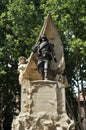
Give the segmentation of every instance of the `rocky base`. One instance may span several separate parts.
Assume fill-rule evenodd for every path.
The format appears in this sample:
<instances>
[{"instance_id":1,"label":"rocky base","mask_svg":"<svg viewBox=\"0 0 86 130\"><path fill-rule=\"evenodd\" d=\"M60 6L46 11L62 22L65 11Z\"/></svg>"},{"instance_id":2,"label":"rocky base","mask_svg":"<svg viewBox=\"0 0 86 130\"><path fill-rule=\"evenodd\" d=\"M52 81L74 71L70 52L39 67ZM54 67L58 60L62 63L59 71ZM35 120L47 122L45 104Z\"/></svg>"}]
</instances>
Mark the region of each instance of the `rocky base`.
<instances>
[{"instance_id":1,"label":"rocky base","mask_svg":"<svg viewBox=\"0 0 86 130\"><path fill-rule=\"evenodd\" d=\"M62 116L66 116L64 117L61 119L62 118L57 118L55 119L51 117L48 115L46 114L48 113L40 112L42 113L38 113L37 115L29 115L27 112L26 114L20 113L20 115L13 120L12 126L12 130L75 130L74 127L74 122L72 121L68 118L65 120L66 119L64 118L68 116L65 114Z\"/></svg>"},{"instance_id":2,"label":"rocky base","mask_svg":"<svg viewBox=\"0 0 86 130\"><path fill-rule=\"evenodd\" d=\"M45 81L39 80L41 81L37 81L29 82L29 81L24 83L21 89L21 111L19 115L14 119L13 120L12 126L12 130L75 130L74 127L74 122L68 117L66 113L65 102L65 90L64 85L58 82L54 81Z\"/></svg>"}]
</instances>

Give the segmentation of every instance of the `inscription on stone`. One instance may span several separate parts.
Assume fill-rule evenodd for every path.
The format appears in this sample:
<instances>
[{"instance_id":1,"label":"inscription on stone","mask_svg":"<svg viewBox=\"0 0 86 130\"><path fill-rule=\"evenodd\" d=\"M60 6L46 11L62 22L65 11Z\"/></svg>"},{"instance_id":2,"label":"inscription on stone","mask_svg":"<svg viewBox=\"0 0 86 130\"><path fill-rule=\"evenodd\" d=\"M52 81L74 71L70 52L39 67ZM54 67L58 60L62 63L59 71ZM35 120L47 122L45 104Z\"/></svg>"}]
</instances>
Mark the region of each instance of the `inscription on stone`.
<instances>
[{"instance_id":1,"label":"inscription on stone","mask_svg":"<svg viewBox=\"0 0 86 130\"><path fill-rule=\"evenodd\" d=\"M37 114L39 112L44 112L48 114L54 116L52 115L57 115L57 99L56 88L55 84L53 84L49 86L45 85L47 86L43 85L45 86L40 86L37 90L37 92L34 92L32 96L32 106L33 104L32 108L32 112L33 114Z\"/></svg>"}]
</instances>

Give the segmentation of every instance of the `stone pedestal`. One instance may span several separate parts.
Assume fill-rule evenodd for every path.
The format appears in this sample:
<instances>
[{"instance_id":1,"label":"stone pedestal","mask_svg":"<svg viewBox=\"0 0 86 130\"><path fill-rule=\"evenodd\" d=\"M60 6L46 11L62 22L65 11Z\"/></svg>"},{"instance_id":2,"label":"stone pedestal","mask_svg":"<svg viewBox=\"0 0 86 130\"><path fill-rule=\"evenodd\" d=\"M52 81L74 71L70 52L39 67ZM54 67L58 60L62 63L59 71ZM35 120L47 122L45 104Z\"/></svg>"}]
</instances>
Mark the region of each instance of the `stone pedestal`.
<instances>
[{"instance_id":1,"label":"stone pedestal","mask_svg":"<svg viewBox=\"0 0 86 130\"><path fill-rule=\"evenodd\" d=\"M57 62L54 62L54 60L51 61L50 66L50 71L48 75L48 79L50 80L41 80L41 76L39 72L38 73L37 61L38 57L37 54L31 53L30 57L27 59L24 57L20 57L19 59L19 63L18 70L20 74L19 75L19 82L21 85L21 111L18 117L16 117L13 121L12 126L12 130L74 130L74 124L72 120L70 119L69 118L66 113L65 96L65 87L67 86L67 82L66 77L63 76L64 71L65 67L64 55L63 50L63 46L60 37L56 28L50 15L51 14L49 14L46 19L43 26L37 41L37 44L41 37L44 33L46 35L50 43L53 43L55 52L55 57L56 55Z\"/></svg>"},{"instance_id":2,"label":"stone pedestal","mask_svg":"<svg viewBox=\"0 0 86 130\"><path fill-rule=\"evenodd\" d=\"M18 117L16 117L13 121L12 126L12 130L74 130L73 127L74 123L70 120L66 113L65 104L65 96L64 89L65 91L64 85L58 82L54 81L47 80L47 81L42 80L32 81L27 80L27 81L22 84L21 89L21 111ZM71 128L71 129L68 128L72 127ZM59 107L59 111L58 109Z\"/></svg>"}]
</instances>

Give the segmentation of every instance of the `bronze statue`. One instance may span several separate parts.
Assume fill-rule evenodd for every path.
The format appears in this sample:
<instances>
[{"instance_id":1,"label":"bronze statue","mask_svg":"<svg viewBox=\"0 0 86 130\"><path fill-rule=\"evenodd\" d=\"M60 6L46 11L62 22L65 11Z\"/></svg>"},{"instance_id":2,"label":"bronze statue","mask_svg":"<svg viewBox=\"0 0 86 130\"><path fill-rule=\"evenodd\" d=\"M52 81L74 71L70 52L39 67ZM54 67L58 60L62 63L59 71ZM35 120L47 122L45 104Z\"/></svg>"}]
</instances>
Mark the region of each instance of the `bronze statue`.
<instances>
[{"instance_id":1,"label":"bronze statue","mask_svg":"<svg viewBox=\"0 0 86 130\"><path fill-rule=\"evenodd\" d=\"M37 59L38 61L37 65L38 69L38 71L41 75L43 80L47 80L48 79L48 75L50 68L50 63L53 59L55 63L56 61L57 63L57 60L55 56L54 48L54 44L49 43L48 39L45 34L40 38L40 39L38 43L39 44L37 44L32 48L33 52L33 53L37 53L38 57Z\"/></svg>"}]
</instances>

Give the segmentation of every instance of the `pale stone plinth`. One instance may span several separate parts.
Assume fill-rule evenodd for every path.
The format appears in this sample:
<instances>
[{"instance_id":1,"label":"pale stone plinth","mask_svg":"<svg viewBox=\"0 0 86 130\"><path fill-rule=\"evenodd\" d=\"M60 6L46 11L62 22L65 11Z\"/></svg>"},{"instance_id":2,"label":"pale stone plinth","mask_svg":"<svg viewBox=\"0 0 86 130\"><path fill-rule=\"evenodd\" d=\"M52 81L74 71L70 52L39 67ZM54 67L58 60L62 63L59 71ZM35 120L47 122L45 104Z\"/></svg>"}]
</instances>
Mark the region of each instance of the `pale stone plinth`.
<instances>
[{"instance_id":1,"label":"pale stone plinth","mask_svg":"<svg viewBox=\"0 0 86 130\"><path fill-rule=\"evenodd\" d=\"M31 81L31 82L28 80L22 84L21 89L21 111L18 117L16 117L13 121L12 126L12 130L69 130L69 128L67 127L74 125L73 123L68 117L66 113L65 106L65 99L64 95L63 97L61 96L65 94L63 94L65 89L64 90L64 85L58 82L54 81L46 80L48 81L41 80L35 81ZM62 99L64 98L64 100L62 103ZM69 122L69 123L67 122L68 120ZM59 112L58 110L59 107ZM73 130L75 129L70 129Z\"/></svg>"},{"instance_id":2,"label":"pale stone plinth","mask_svg":"<svg viewBox=\"0 0 86 130\"><path fill-rule=\"evenodd\" d=\"M34 114L38 114L39 112L43 112L52 117L58 116L57 111L57 92L58 84L56 82L50 81L46 81L40 80L42 81L35 81L31 82L32 89L33 87L31 94L32 92L31 96L32 94L32 102L31 113Z\"/></svg>"}]
</instances>

